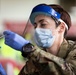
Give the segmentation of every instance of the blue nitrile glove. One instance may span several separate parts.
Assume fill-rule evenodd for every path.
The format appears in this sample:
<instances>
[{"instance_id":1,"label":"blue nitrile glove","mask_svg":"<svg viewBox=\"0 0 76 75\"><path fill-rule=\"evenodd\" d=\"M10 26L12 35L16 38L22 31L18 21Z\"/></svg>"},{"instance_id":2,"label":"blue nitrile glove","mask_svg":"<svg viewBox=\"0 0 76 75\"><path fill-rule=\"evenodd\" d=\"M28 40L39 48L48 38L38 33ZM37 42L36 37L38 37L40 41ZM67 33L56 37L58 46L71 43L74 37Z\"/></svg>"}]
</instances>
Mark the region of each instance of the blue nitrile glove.
<instances>
[{"instance_id":1,"label":"blue nitrile glove","mask_svg":"<svg viewBox=\"0 0 76 75\"><path fill-rule=\"evenodd\" d=\"M6 73L4 69L0 63L0 75L6 75Z\"/></svg>"},{"instance_id":2,"label":"blue nitrile glove","mask_svg":"<svg viewBox=\"0 0 76 75\"><path fill-rule=\"evenodd\" d=\"M8 31L4 31L3 33L5 37L5 44L11 47L12 48L13 48L19 51L22 51L22 47L27 44L29 43L29 41L23 38L23 37L19 35L14 32L7 30Z\"/></svg>"}]
</instances>

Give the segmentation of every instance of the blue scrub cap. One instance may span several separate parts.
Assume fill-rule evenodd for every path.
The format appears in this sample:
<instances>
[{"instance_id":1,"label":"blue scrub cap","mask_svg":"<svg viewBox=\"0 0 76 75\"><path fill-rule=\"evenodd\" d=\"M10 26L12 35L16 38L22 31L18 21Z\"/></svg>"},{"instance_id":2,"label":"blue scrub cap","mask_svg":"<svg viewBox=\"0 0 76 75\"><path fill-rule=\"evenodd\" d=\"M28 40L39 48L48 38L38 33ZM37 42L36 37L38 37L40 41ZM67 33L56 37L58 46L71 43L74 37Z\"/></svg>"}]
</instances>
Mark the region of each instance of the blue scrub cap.
<instances>
[{"instance_id":1,"label":"blue scrub cap","mask_svg":"<svg viewBox=\"0 0 76 75\"><path fill-rule=\"evenodd\" d=\"M55 11L52 7L42 4L38 5L35 7L33 9L30 16L30 20L33 25L34 23L35 17L40 14L47 15L48 16L52 16L57 19L60 19L61 15L61 14Z\"/></svg>"}]
</instances>

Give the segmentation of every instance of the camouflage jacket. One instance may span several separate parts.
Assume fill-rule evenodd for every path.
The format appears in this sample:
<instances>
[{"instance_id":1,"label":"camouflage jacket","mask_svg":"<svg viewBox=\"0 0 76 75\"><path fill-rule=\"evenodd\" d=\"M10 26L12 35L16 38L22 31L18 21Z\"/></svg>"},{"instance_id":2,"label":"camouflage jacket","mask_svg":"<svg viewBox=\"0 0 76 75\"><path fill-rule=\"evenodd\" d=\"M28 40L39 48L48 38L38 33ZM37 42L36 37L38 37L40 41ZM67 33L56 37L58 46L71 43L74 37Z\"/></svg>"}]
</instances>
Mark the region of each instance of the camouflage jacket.
<instances>
[{"instance_id":1,"label":"camouflage jacket","mask_svg":"<svg viewBox=\"0 0 76 75\"><path fill-rule=\"evenodd\" d=\"M54 55L50 53L43 50L37 49L36 48L33 52L29 53L28 57L27 55L28 60L25 65L20 72L19 75L76 75L76 43L74 41L68 40L69 41L64 40L61 46L57 55L57 56Z\"/></svg>"}]
</instances>

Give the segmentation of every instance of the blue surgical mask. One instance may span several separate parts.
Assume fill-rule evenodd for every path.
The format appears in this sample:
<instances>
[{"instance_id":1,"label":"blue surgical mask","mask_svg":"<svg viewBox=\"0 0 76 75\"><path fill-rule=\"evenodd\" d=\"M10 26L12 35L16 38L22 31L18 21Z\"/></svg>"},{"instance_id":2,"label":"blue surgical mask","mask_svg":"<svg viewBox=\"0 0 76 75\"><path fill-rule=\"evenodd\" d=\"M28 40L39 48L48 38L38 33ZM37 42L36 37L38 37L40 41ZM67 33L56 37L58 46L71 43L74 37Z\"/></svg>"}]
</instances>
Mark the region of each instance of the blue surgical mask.
<instances>
[{"instance_id":1,"label":"blue surgical mask","mask_svg":"<svg viewBox=\"0 0 76 75\"><path fill-rule=\"evenodd\" d=\"M35 34L34 35L36 44L40 47L47 48L51 47L53 44L55 40L55 36L52 35L52 31L49 29L36 28L35 30Z\"/></svg>"}]
</instances>

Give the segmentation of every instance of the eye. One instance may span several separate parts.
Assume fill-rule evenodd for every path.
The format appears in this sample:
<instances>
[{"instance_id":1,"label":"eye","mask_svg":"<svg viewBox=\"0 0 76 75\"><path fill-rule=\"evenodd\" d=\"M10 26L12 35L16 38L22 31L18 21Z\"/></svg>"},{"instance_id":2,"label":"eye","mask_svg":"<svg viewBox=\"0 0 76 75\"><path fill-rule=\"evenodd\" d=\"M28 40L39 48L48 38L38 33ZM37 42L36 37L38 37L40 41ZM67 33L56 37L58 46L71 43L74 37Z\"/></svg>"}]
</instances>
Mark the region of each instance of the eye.
<instances>
[{"instance_id":1,"label":"eye","mask_svg":"<svg viewBox=\"0 0 76 75\"><path fill-rule=\"evenodd\" d=\"M47 25L45 23L44 23L39 26L43 28Z\"/></svg>"}]
</instances>

